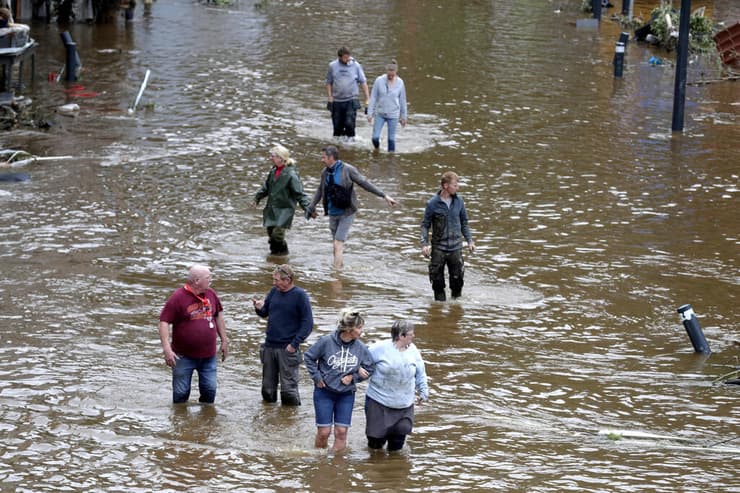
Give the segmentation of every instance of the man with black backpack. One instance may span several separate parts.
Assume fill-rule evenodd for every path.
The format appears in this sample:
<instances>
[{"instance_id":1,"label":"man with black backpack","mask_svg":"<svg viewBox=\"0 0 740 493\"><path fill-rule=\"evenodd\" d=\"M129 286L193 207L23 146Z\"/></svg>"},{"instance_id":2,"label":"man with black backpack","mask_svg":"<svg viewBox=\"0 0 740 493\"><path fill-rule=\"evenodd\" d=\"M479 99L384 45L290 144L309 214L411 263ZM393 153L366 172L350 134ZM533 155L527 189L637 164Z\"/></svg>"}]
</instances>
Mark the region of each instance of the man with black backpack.
<instances>
[{"instance_id":1,"label":"man with black backpack","mask_svg":"<svg viewBox=\"0 0 740 493\"><path fill-rule=\"evenodd\" d=\"M318 188L311 202L306 210L306 219L317 217L316 206L321 199L325 215L329 216L333 242L334 268L341 268L343 264L343 253L344 243L347 239L354 216L358 209L358 202L354 187L355 183L367 191L384 199L391 207L398 203L374 185L361 174L356 167L340 161L338 149L334 146L328 146L322 149L321 161L325 165Z\"/></svg>"}]
</instances>

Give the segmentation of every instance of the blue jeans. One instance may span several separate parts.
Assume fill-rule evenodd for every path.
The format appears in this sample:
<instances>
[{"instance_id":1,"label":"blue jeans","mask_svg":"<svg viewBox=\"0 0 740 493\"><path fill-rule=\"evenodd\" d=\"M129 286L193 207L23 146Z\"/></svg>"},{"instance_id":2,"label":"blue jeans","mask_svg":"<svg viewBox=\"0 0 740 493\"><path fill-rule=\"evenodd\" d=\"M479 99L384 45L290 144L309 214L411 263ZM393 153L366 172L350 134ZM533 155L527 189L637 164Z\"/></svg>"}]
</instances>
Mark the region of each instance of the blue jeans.
<instances>
[{"instance_id":1,"label":"blue jeans","mask_svg":"<svg viewBox=\"0 0 740 493\"><path fill-rule=\"evenodd\" d=\"M173 399L173 403L180 403L187 402L190 395L192 376L194 370L198 371L199 389L200 395L199 402L204 403L214 403L217 386L217 359L215 355L209 358L190 358L179 354L176 364L172 371Z\"/></svg>"},{"instance_id":2,"label":"blue jeans","mask_svg":"<svg viewBox=\"0 0 740 493\"><path fill-rule=\"evenodd\" d=\"M345 427L349 428L351 424L352 413L354 404L355 392L353 391L338 393L322 388L315 387L313 396L317 427L329 427L333 425Z\"/></svg>"},{"instance_id":3,"label":"blue jeans","mask_svg":"<svg viewBox=\"0 0 740 493\"><path fill-rule=\"evenodd\" d=\"M377 149L379 146L380 137L383 125L387 123L388 127L388 152L395 152L395 139L396 131L399 120L396 118L388 118L378 115L377 114L374 118L372 138L373 144Z\"/></svg>"}]
</instances>

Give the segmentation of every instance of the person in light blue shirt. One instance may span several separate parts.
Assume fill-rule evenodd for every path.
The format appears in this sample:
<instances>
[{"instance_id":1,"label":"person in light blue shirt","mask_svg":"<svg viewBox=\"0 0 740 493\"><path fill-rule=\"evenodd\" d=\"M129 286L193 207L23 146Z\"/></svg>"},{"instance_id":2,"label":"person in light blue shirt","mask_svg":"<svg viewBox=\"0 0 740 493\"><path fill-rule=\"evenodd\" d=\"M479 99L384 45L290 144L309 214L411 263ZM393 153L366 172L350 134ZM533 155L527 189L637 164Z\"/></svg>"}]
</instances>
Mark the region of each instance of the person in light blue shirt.
<instances>
[{"instance_id":1,"label":"person in light blue shirt","mask_svg":"<svg viewBox=\"0 0 740 493\"><path fill-rule=\"evenodd\" d=\"M388 152L395 152L395 136L398 123L405 127L407 120L407 105L404 81L397 74L397 62L393 59L386 67L386 74L378 77L374 82L368 107L368 122L373 123L372 142L375 149L379 149L381 132L384 125L387 124Z\"/></svg>"},{"instance_id":2,"label":"person in light blue shirt","mask_svg":"<svg viewBox=\"0 0 740 493\"><path fill-rule=\"evenodd\" d=\"M355 139L356 116L357 110L361 107L358 86L362 88L367 106L370 95L366 78L361 65L351 56L350 51L347 47L340 47L337 53L337 59L329 63L325 80L325 86L327 94L327 110L332 114L333 136L351 141Z\"/></svg>"},{"instance_id":3,"label":"person in light blue shirt","mask_svg":"<svg viewBox=\"0 0 740 493\"><path fill-rule=\"evenodd\" d=\"M404 446L406 436L412 432L414 415L414 402L418 391L420 401L427 401L429 396L425 366L419 350L413 343L414 335L414 324L406 319L394 323L391 329L391 339L373 344L369 349L372 356L375 370L371 378L366 394L365 412L366 416L366 435L370 449L382 449L387 442L389 451L400 450Z\"/></svg>"}]
</instances>

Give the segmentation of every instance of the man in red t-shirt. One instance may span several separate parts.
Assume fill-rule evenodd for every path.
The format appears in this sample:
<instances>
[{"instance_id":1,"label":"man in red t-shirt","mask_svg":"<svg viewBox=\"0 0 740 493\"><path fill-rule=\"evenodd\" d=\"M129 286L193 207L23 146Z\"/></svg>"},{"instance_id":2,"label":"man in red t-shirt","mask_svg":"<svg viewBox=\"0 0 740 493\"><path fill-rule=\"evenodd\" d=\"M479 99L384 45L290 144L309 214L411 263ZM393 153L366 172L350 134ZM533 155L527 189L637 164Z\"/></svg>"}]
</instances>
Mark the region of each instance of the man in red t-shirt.
<instances>
[{"instance_id":1,"label":"man in red t-shirt","mask_svg":"<svg viewBox=\"0 0 740 493\"><path fill-rule=\"evenodd\" d=\"M187 402L189 398L193 371L198 371L200 396L199 403L214 403L217 385L217 334L221 342L219 351L223 362L228 354L228 343L222 305L215 291L209 288L211 277L210 269L203 265L195 265L189 268L187 283L173 293L165 304L160 314L159 333L166 364L172 368L173 399L175 403ZM172 339L170 343L169 325L172 325Z\"/></svg>"}]
</instances>

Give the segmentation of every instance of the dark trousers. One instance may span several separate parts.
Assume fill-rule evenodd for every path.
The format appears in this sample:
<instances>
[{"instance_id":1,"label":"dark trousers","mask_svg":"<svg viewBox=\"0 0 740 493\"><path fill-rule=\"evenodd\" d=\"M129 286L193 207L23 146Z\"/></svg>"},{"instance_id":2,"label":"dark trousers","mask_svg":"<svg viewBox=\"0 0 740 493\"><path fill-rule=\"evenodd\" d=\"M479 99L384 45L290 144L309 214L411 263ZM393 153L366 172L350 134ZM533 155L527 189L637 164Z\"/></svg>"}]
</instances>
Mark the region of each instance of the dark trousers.
<instances>
[{"instance_id":1,"label":"dark trousers","mask_svg":"<svg viewBox=\"0 0 740 493\"><path fill-rule=\"evenodd\" d=\"M291 354L283 348L276 348L266 347L263 343L260 347L260 359L263 365L262 388L262 396L265 401L273 403L277 401L277 395L278 383L280 387L280 400L283 405L296 406L301 404L298 388L300 364L303 360L300 349Z\"/></svg>"},{"instance_id":2,"label":"dark trousers","mask_svg":"<svg viewBox=\"0 0 740 493\"><path fill-rule=\"evenodd\" d=\"M445 281L445 267L446 265L449 273L449 283L452 297L460 297L464 282L464 265L462 253L462 249L451 251L443 251L433 246L429 266L429 275L433 290L437 293L439 291L443 292L446 286Z\"/></svg>"},{"instance_id":3,"label":"dark trousers","mask_svg":"<svg viewBox=\"0 0 740 493\"><path fill-rule=\"evenodd\" d=\"M333 136L338 137L340 136L355 137L356 115L356 100L349 100L351 101L339 102L333 102L332 107Z\"/></svg>"},{"instance_id":4,"label":"dark trousers","mask_svg":"<svg viewBox=\"0 0 740 493\"><path fill-rule=\"evenodd\" d=\"M381 449L387 441L389 451L394 451L402 449L407 435L412 431L412 423L407 419L401 419L395 426L391 428L386 436L382 438L371 437L367 437L369 447L373 449Z\"/></svg>"},{"instance_id":5,"label":"dark trousers","mask_svg":"<svg viewBox=\"0 0 740 493\"><path fill-rule=\"evenodd\" d=\"M286 240L286 229L278 227L267 227L268 240L271 254L278 255L288 255L288 246Z\"/></svg>"}]
</instances>

